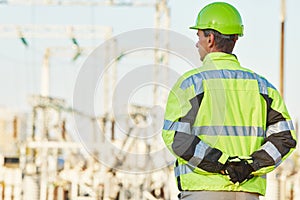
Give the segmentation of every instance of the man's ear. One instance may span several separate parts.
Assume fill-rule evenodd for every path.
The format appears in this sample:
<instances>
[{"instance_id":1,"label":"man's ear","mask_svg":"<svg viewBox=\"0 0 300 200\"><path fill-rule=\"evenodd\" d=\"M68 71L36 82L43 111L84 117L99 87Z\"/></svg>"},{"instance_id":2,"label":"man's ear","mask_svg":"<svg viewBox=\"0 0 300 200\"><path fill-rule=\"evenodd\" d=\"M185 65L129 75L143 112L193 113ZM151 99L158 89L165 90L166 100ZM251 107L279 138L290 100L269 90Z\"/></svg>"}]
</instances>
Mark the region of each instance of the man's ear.
<instances>
[{"instance_id":1,"label":"man's ear","mask_svg":"<svg viewBox=\"0 0 300 200\"><path fill-rule=\"evenodd\" d=\"M207 38L208 40L207 39L208 43L208 47L211 48L214 46L214 39L215 39L213 34L210 33Z\"/></svg>"}]
</instances>

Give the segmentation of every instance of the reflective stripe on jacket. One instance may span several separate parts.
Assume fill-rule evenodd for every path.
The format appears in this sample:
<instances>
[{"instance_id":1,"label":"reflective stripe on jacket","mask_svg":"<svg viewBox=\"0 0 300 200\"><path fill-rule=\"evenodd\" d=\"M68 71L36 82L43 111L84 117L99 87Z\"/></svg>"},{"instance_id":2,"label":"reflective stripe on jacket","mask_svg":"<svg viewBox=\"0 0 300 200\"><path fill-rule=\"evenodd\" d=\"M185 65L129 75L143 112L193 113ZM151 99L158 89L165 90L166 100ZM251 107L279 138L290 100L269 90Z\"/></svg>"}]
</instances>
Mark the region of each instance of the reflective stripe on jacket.
<instances>
[{"instance_id":1,"label":"reflective stripe on jacket","mask_svg":"<svg viewBox=\"0 0 300 200\"><path fill-rule=\"evenodd\" d=\"M175 165L175 174L179 190L208 190L241 191L265 194L266 184L265 174L271 171L283 161L294 149L296 145L296 138L292 122L285 105L279 93L267 80L248 69L241 67L234 55L217 52L208 54L203 61L203 66L185 73L177 82L169 93L162 136L168 148L177 158ZM229 177L219 173L228 158L235 156L242 158L253 158L251 165L254 169L255 177L241 184L234 184L229 181Z\"/></svg>"}]
</instances>

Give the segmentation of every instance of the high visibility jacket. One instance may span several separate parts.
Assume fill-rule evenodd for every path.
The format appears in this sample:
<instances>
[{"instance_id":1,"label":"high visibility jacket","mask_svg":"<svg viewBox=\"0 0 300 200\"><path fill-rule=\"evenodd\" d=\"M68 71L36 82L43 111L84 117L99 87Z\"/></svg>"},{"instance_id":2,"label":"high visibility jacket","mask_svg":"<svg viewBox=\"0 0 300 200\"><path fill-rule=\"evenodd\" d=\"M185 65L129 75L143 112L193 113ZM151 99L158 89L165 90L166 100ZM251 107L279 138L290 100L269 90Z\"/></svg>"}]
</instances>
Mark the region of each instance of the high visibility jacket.
<instances>
[{"instance_id":1,"label":"high visibility jacket","mask_svg":"<svg viewBox=\"0 0 300 200\"><path fill-rule=\"evenodd\" d=\"M162 136L167 147L177 157L174 170L179 191L207 190L212 191L240 191L258 193L264 196L266 188L266 174L274 169L293 151L296 145L296 137L292 122L285 105L278 91L266 79L250 70L242 67L234 55L218 52L207 54L203 62L203 66L185 73L177 82L170 92L166 108L164 124ZM255 171L253 172L254 178L240 184L233 184L228 176L219 173L229 157L236 156L243 158L250 158L254 161L250 164Z\"/></svg>"}]
</instances>

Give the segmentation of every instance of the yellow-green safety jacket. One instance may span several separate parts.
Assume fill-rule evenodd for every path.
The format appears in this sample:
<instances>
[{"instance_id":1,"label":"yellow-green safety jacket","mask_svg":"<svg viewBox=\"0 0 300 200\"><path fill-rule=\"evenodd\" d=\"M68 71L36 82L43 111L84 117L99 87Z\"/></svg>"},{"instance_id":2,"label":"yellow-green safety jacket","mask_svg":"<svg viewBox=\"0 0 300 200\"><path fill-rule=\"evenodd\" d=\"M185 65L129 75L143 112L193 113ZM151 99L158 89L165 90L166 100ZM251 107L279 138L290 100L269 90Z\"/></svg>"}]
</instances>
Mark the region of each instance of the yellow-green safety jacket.
<instances>
[{"instance_id":1,"label":"yellow-green safety jacket","mask_svg":"<svg viewBox=\"0 0 300 200\"><path fill-rule=\"evenodd\" d=\"M203 66L185 73L177 82L171 90L168 98L162 135L167 148L177 157L174 170L179 191L197 191L201 190L218 191L240 191L258 193L264 196L266 189L266 174L276 168L294 149L296 145L296 137L292 122L285 105L278 91L266 79L250 70L242 67L234 55L220 52L214 52L207 55L203 62ZM229 157L236 156L253 160L249 163L255 171L253 172L254 178L240 184L233 184L228 176L219 173Z\"/></svg>"}]
</instances>

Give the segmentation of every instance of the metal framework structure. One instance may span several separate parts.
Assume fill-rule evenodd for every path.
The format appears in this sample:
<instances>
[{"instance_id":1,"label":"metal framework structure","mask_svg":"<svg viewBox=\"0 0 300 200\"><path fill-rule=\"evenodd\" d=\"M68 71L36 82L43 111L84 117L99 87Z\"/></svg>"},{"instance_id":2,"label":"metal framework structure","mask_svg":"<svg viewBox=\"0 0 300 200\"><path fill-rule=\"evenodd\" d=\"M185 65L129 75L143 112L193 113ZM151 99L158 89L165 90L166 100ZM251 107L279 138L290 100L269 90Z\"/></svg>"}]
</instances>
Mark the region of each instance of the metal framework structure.
<instances>
[{"instance_id":1,"label":"metal framework structure","mask_svg":"<svg viewBox=\"0 0 300 200\"><path fill-rule=\"evenodd\" d=\"M27 40L32 38L39 39L68 39L72 41L74 45L73 46L79 55L86 47L80 47L77 42L77 39L85 40L90 39L101 39L106 40L112 36L112 28L107 26L91 25L36 25L30 24L22 25L4 24L0 26L0 38L17 38L21 39L24 45L28 46L28 42ZM50 72L50 61L51 57L57 55L63 51L65 52L64 56L69 50L75 50L69 47L58 46L53 47L47 47L44 54L42 70L41 79L41 93L44 97L49 95L49 89L50 85L49 80Z\"/></svg>"},{"instance_id":2,"label":"metal framework structure","mask_svg":"<svg viewBox=\"0 0 300 200\"><path fill-rule=\"evenodd\" d=\"M108 38L111 34L112 31L110 27L86 25L67 26L49 25L0 25L0 38L7 38L18 37L24 41L24 38L57 38L72 37L76 34L76 38L88 39L97 38ZM170 25L170 10L168 6L168 0L142 0L144 1L136 0L0 0L0 5L19 5L64 6L107 6L114 7L118 6L141 7L155 7L155 19L154 24L156 28L168 29ZM155 52L154 63L155 65L153 69L154 75L154 83L159 75L158 64L168 65L169 59L168 53L156 49ZM153 85L153 105L157 105L160 101L164 101L167 94L159 95L159 89L157 85ZM158 43L160 36L158 32L155 37ZM169 46L167 39L165 42L165 48ZM165 80L167 80L167 72L164 72ZM110 83L114 84L114 80ZM168 38L166 35L164 38Z\"/></svg>"},{"instance_id":3,"label":"metal framework structure","mask_svg":"<svg viewBox=\"0 0 300 200\"><path fill-rule=\"evenodd\" d=\"M26 38L49 39L67 39L75 37L82 39L94 39L101 38L106 39L111 37L112 32L112 28L107 26L91 25L60 25L28 24L19 24L21 25L13 24L2 24L0 27L0 38Z\"/></svg>"},{"instance_id":4,"label":"metal framework structure","mask_svg":"<svg viewBox=\"0 0 300 200\"><path fill-rule=\"evenodd\" d=\"M46 161L49 157L50 148L54 158L58 156L58 149L66 148L67 149L76 149L80 147L71 141L65 140L63 135L56 141L48 141L50 128L51 129L64 133L63 123L61 114L65 107L64 102L49 97L49 74L50 58L59 51L70 51L65 47L49 47L45 49L43 61L41 96L31 99L31 103L33 107L32 132L33 140L27 143L27 148L32 150L32 155L35 156L35 152L39 152L42 160ZM45 39L72 39L76 49L80 47L76 44L76 39L107 39L111 37L112 33L112 27L89 25L34 25L30 24L24 25L17 25L7 24L5 25L0 25L0 38L19 38L26 46L26 39L34 38ZM141 2L140 0L124 1L119 1L109 0L107 1L95 0L7 0L0 0L0 5L11 5L9 6L19 5L72 6L72 5L89 6L122 6L155 7L155 27L165 29L169 28L170 20L169 21L170 13L167 4L167 0L149 0ZM49 189L47 185L49 180L48 172L49 168L48 162L43 162L40 167L41 169L41 176L39 196L41 200L50 199L46 195ZM155 49L154 61L155 65L153 69L154 75L154 79L159 76L158 64L168 65L168 53ZM132 104L130 116L131 115L133 119L138 115L143 117L146 122L147 118L147 109L135 107ZM113 73L110 77L103 77L107 80L108 84L104 86L104 90L108 91L110 87L114 87L116 73L116 69L112 69ZM153 88L153 105L158 104L158 100L161 96L158 89L156 85ZM107 128L111 127L111 133L114 134L114 119L109 115L104 119L105 123L112 123ZM79 183L72 181L72 197L77 197L78 185ZM136 142L135 138L127 138L122 145L129 147ZM56 125L49 126L50 113L54 113L57 119ZM145 191L142 195L144 200L149 199L156 199L149 191ZM42 142L34 140L34 135L40 131ZM108 104L109 98L104 95L104 104ZM156 37L158 42L161 36L157 32ZM166 39L164 47L168 48L168 42ZM37 130L36 124L39 124L39 130ZM113 174L112 179L117 178ZM136 190L141 190L138 186ZM143 184L149 186L150 189L150 184ZM77 174L72 178L77 177L78 171ZM149 178L144 180L150 180Z\"/></svg>"}]
</instances>

